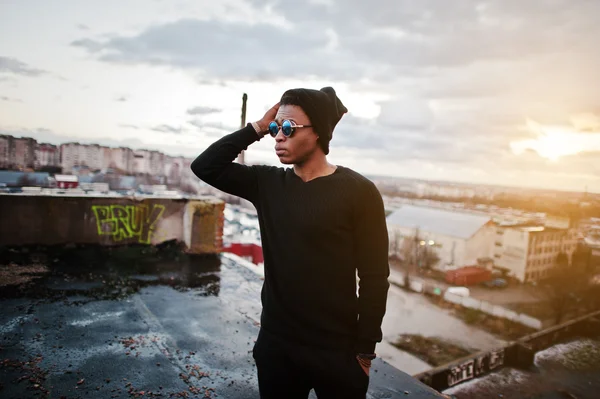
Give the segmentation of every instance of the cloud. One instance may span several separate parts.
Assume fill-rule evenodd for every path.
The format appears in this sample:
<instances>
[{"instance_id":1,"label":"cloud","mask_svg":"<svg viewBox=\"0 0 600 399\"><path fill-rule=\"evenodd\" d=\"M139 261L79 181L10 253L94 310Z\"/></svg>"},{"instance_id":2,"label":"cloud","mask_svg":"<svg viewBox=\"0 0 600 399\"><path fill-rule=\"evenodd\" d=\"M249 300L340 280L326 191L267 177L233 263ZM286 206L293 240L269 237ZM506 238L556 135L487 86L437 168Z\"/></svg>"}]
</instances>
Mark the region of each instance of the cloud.
<instances>
[{"instance_id":1,"label":"cloud","mask_svg":"<svg viewBox=\"0 0 600 399\"><path fill-rule=\"evenodd\" d=\"M124 123L120 124L117 126L129 129L138 130L140 129L140 127L135 125L129 124L122 124Z\"/></svg>"},{"instance_id":2,"label":"cloud","mask_svg":"<svg viewBox=\"0 0 600 399\"><path fill-rule=\"evenodd\" d=\"M435 118L434 114L426 100L412 97L414 98L407 98L381 103L381 112L377 120L380 124L390 130L429 130L432 126Z\"/></svg>"},{"instance_id":3,"label":"cloud","mask_svg":"<svg viewBox=\"0 0 600 399\"><path fill-rule=\"evenodd\" d=\"M83 24L78 24L76 27L81 30L82 30L86 31L90 29L87 25Z\"/></svg>"},{"instance_id":4,"label":"cloud","mask_svg":"<svg viewBox=\"0 0 600 399\"><path fill-rule=\"evenodd\" d=\"M0 96L0 100L10 102L15 102L22 103L23 101L21 99L13 98L5 96Z\"/></svg>"},{"instance_id":5,"label":"cloud","mask_svg":"<svg viewBox=\"0 0 600 399\"><path fill-rule=\"evenodd\" d=\"M151 128L150 129L150 130L163 133L177 134L181 134L184 129L184 128L180 127L182 126L176 127L166 124L162 124L162 125L155 126Z\"/></svg>"},{"instance_id":6,"label":"cloud","mask_svg":"<svg viewBox=\"0 0 600 399\"><path fill-rule=\"evenodd\" d=\"M71 45L75 47L80 47L85 48L88 52L95 53L96 53L102 50L104 46L102 43L93 40L88 38L87 38L76 40L72 42L71 41Z\"/></svg>"},{"instance_id":7,"label":"cloud","mask_svg":"<svg viewBox=\"0 0 600 399\"><path fill-rule=\"evenodd\" d=\"M230 133L239 129L239 127L237 127L219 122L209 122L198 119L193 119L188 121L189 124L195 127L198 131L202 132L206 132L208 134L217 130L221 134L226 132Z\"/></svg>"},{"instance_id":8,"label":"cloud","mask_svg":"<svg viewBox=\"0 0 600 399\"><path fill-rule=\"evenodd\" d=\"M12 76L0 76L0 83L5 82L14 87L16 87L17 83L17 79Z\"/></svg>"},{"instance_id":9,"label":"cloud","mask_svg":"<svg viewBox=\"0 0 600 399\"><path fill-rule=\"evenodd\" d=\"M583 113L581 114L575 115L571 118L571 122L573 126L577 131L581 132L596 133L600 132L600 116L592 113Z\"/></svg>"},{"instance_id":10,"label":"cloud","mask_svg":"<svg viewBox=\"0 0 600 399\"><path fill-rule=\"evenodd\" d=\"M216 113L222 111L219 109L210 107L202 106L197 106L195 107L190 108L187 110L187 114L192 115L204 115Z\"/></svg>"},{"instance_id":11,"label":"cloud","mask_svg":"<svg viewBox=\"0 0 600 399\"><path fill-rule=\"evenodd\" d=\"M126 96L120 96L116 98L115 101L120 102L124 102L128 101L128 97Z\"/></svg>"},{"instance_id":12,"label":"cloud","mask_svg":"<svg viewBox=\"0 0 600 399\"><path fill-rule=\"evenodd\" d=\"M82 48L102 61L123 64L137 64L166 65L200 71L202 76L226 79L244 79L262 81L270 81L283 76L304 77L329 75L339 77L343 74L357 76L352 71L357 67L344 64L343 57L330 58L327 63L321 62L328 54L326 49L330 39L327 33L321 30L307 30L300 27L291 30L264 24L253 25L189 19L183 19L176 21L150 27L134 36L116 36L106 39L96 39L86 38L74 41L70 45ZM292 42L295 54L302 54L302 57L280 54L269 58L275 49L287 49ZM194 40L190 38L202 38L202 40Z\"/></svg>"},{"instance_id":13,"label":"cloud","mask_svg":"<svg viewBox=\"0 0 600 399\"><path fill-rule=\"evenodd\" d=\"M35 77L43 75L47 73L47 71L31 67L25 63L14 58L0 56L0 72L6 72L24 76Z\"/></svg>"},{"instance_id":14,"label":"cloud","mask_svg":"<svg viewBox=\"0 0 600 399\"><path fill-rule=\"evenodd\" d=\"M519 155L512 153L509 143L521 140L537 139L534 133L521 129L527 119L534 119L544 125L571 126L577 132L595 133L599 128L600 94L595 85L600 64L600 53L596 49L600 26L596 21L600 11L600 2L563 0L521 2L501 0L474 1L470 0L404 2L348 0L252 0L243 2L248 11L244 20L231 18L231 4L226 15L214 10L173 14L150 21L137 20L124 30L97 32L79 27L78 35L71 45L92 59L119 68L135 68L139 65L185 74L198 84L223 93L245 90L250 82L256 90L282 82L297 81L310 83L327 81L363 99L367 107L381 110L369 119L355 117L365 112L345 115L336 130L332 143L332 154L358 154L366 163L370 159L436 172L446 167L458 174L468 170L489 170L491 174L519 177L519 168L529 168L540 173L557 173L558 167L574 176L597 170L598 164L588 152L563 157L554 164L531 150ZM223 111L206 105L186 109L189 119L184 127L197 136L216 137L238 128L209 121L202 117ZM178 120L163 119L164 126L120 125L130 129L176 134ZM148 134L158 140L166 136Z\"/></svg>"},{"instance_id":15,"label":"cloud","mask_svg":"<svg viewBox=\"0 0 600 399\"><path fill-rule=\"evenodd\" d=\"M595 81L600 64L600 53L594 50L600 30L593 16L600 14L600 3L590 2L576 6L569 0L556 0L550 5L540 1L532 1L518 6L498 0L475 4L470 0L458 0L441 4L433 0L398 5L385 0L362 1L348 0L343 7L333 7L312 1L281 0L275 3L256 0L251 3L260 10L269 6L278 17L289 22L280 27L262 23L246 23L211 20L182 19L150 26L132 35L114 33L96 38L82 38L71 43L105 62L170 66L198 72L198 81L226 84L227 79L263 81L275 81L286 78L315 78L350 82L355 88L367 82L390 96L416 97L446 101L474 101L487 98L549 116L556 115L552 108L569 108L563 118L582 109L593 109L600 104L600 94L585 82ZM546 109L525 109L520 105L527 101L533 105L541 95L546 99ZM288 48L293 49L294 56L285 55ZM470 108L481 108L474 104Z\"/></svg>"}]
</instances>

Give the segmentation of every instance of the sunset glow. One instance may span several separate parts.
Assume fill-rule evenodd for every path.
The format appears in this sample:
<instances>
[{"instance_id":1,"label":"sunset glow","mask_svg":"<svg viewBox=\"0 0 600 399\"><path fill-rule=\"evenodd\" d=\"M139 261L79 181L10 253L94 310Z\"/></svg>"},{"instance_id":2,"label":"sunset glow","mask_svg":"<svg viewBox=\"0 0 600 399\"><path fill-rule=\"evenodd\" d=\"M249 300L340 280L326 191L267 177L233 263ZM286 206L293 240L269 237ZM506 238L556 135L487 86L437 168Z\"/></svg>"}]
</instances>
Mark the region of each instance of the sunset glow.
<instances>
[{"instance_id":1,"label":"sunset glow","mask_svg":"<svg viewBox=\"0 0 600 399\"><path fill-rule=\"evenodd\" d=\"M586 132L577 131L574 127L556 126L546 126L531 120L527 120L527 129L539 136L535 139L529 139L510 142L510 146L513 152L518 155L528 150L532 150L542 157L555 161L562 157L576 154L588 151L600 151L600 131Z\"/></svg>"}]
</instances>

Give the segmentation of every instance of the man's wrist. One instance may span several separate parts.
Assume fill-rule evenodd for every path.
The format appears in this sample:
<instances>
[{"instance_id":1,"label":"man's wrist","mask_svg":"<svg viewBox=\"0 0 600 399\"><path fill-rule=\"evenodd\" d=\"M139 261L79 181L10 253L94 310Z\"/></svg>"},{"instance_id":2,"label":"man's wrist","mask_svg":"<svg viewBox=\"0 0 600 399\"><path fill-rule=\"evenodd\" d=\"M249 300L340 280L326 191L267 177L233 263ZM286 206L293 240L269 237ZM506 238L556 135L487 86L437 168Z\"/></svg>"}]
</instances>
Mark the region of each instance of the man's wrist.
<instances>
[{"instance_id":1,"label":"man's wrist","mask_svg":"<svg viewBox=\"0 0 600 399\"><path fill-rule=\"evenodd\" d=\"M264 136L266 132L266 128L262 127L259 122L252 122L251 124L259 137L263 137Z\"/></svg>"}]
</instances>

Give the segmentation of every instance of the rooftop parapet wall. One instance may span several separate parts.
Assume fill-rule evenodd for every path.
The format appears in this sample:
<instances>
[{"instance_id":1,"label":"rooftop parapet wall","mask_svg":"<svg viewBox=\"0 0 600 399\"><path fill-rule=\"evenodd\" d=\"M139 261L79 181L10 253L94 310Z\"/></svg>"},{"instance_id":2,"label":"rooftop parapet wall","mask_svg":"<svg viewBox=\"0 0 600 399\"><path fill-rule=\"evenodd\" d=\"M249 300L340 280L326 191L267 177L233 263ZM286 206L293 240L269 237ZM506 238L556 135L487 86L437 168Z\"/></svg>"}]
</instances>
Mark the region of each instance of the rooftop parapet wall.
<instances>
[{"instance_id":1,"label":"rooftop parapet wall","mask_svg":"<svg viewBox=\"0 0 600 399\"><path fill-rule=\"evenodd\" d=\"M574 337L600 337L600 310L553 327L525 336L515 341L491 351L483 351L432 369L414 376L419 381L441 392L447 389L496 371L504 367L527 369L533 364L535 353Z\"/></svg>"},{"instance_id":2,"label":"rooftop parapet wall","mask_svg":"<svg viewBox=\"0 0 600 399\"><path fill-rule=\"evenodd\" d=\"M95 244L106 246L137 244L154 245L173 240L184 242L188 251L195 254L218 253L222 250L223 216L224 202L209 197L196 199L110 196L72 196L16 195L0 195L0 245L7 246L77 244Z\"/></svg>"}]
</instances>

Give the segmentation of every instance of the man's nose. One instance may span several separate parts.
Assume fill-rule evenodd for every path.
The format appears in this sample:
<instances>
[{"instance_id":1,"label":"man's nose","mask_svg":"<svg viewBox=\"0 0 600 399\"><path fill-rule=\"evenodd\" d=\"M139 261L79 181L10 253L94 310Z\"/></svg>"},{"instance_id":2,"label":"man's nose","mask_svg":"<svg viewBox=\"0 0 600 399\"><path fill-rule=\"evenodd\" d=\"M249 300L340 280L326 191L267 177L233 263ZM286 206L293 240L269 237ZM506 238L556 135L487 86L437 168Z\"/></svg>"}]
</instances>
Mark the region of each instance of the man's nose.
<instances>
[{"instance_id":1,"label":"man's nose","mask_svg":"<svg viewBox=\"0 0 600 399\"><path fill-rule=\"evenodd\" d=\"M283 133L281 128L279 128L278 133L275 137L275 140L278 142L284 141L286 138L286 137Z\"/></svg>"}]
</instances>

